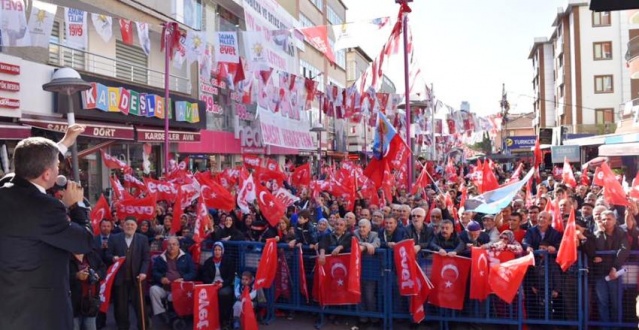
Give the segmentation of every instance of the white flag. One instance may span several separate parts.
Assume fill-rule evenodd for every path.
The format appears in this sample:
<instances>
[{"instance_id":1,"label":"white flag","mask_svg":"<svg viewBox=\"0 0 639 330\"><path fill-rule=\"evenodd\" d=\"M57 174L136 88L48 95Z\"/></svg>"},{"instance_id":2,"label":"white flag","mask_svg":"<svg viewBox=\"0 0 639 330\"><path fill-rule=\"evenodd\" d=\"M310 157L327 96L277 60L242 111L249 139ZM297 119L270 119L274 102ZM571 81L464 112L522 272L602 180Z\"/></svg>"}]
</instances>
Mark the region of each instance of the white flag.
<instances>
[{"instance_id":1,"label":"white flag","mask_svg":"<svg viewBox=\"0 0 639 330\"><path fill-rule=\"evenodd\" d=\"M188 30L185 42L185 52L188 66L189 65L198 60L203 54L205 49L206 43L205 32L202 31L200 32L192 30Z\"/></svg>"},{"instance_id":2,"label":"white flag","mask_svg":"<svg viewBox=\"0 0 639 330\"><path fill-rule=\"evenodd\" d=\"M332 26L335 37L335 42L333 47L333 51L360 46L363 40L366 40L378 36L382 36L384 35L381 29L386 26L389 26L388 22L389 18L385 17L386 18L379 18L368 21L349 23L334 25Z\"/></svg>"},{"instance_id":3,"label":"white flag","mask_svg":"<svg viewBox=\"0 0 639 330\"><path fill-rule=\"evenodd\" d=\"M203 81L208 81L211 79L212 63L213 60L212 55L212 46L208 45L205 50L204 53L198 61L199 62L200 78L205 80Z\"/></svg>"},{"instance_id":4,"label":"white flag","mask_svg":"<svg viewBox=\"0 0 639 330\"><path fill-rule=\"evenodd\" d=\"M0 26L3 46L30 46L30 41L29 32L27 27L26 12L25 4L23 0L3 0L2 2Z\"/></svg>"},{"instance_id":5,"label":"white flag","mask_svg":"<svg viewBox=\"0 0 639 330\"><path fill-rule=\"evenodd\" d=\"M66 29L66 45L72 48L81 49L86 49L87 43L87 12L78 9L65 7L65 16L64 14Z\"/></svg>"},{"instance_id":6,"label":"white flag","mask_svg":"<svg viewBox=\"0 0 639 330\"><path fill-rule=\"evenodd\" d=\"M35 0L33 5L29 19L28 25L31 41L31 46L46 48L48 49L50 41L50 37L52 30L57 10L57 5L42 2Z\"/></svg>"},{"instance_id":7,"label":"white flag","mask_svg":"<svg viewBox=\"0 0 639 330\"><path fill-rule=\"evenodd\" d=\"M149 36L149 28L148 23L140 22L135 21L136 25L138 34L138 37L140 45L147 56L150 54L151 50L151 44Z\"/></svg>"},{"instance_id":8,"label":"white flag","mask_svg":"<svg viewBox=\"0 0 639 330\"><path fill-rule=\"evenodd\" d=\"M186 49L185 42L186 38L184 35L180 38L180 42L179 46L175 52L173 58L173 64L174 68L179 69L181 69L186 59Z\"/></svg>"},{"instance_id":9,"label":"white flag","mask_svg":"<svg viewBox=\"0 0 639 330\"><path fill-rule=\"evenodd\" d=\"M100 14L91 13L91 16L94 27L99 36L103 39L105 43L108 43L111 39L113 35L112 26L112 17Z\"/></svg>"},{"instance_id":10,"label":"white flag","mask_svg":"<svg viewBox=\"0 0 639 330\"><path fill-rule=\"evenodd\" d=\"M237 203L240 208L244 214L250 213L249 205L248 204L253 202L256 198L255 186L252 173L244 182L237 196Z\"/></svg>"}]
</instances>

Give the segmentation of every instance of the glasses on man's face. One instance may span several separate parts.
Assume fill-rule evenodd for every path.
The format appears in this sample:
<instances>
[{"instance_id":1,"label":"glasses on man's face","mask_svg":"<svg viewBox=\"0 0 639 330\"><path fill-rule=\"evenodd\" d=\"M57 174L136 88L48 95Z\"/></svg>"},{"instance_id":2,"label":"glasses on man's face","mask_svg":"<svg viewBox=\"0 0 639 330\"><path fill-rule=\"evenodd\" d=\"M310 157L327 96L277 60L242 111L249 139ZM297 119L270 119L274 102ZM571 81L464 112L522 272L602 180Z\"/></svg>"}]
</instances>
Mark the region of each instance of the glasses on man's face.
<instances>
[{"instance_id":1,"label":"glasses on man's face","mask_svg":"<svg viewBox=\"0 0 639 330\"><path fill-rule=\"evenodd\" d=\"M416 218L421 218L425 216L421 215L414 214L412 215L411 216L411 217Z\"/></svg>"}]
</instances>

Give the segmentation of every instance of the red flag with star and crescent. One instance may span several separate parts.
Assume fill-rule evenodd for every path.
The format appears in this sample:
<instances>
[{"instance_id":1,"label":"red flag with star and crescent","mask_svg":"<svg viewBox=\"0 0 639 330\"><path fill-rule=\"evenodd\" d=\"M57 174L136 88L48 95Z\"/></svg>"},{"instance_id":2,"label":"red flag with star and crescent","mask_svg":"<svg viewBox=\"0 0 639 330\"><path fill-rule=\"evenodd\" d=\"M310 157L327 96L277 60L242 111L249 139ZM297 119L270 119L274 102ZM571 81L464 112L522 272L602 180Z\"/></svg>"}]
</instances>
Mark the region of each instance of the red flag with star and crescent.
<instances>
[{"instance_id":1,"label":"red flag with star and crescent","mask_svg":"<svg viewBox=\"0 0 639 330\"><path fill-rule=\"evenodd\" d=\"M478 247L473 247L471 253L472 256L471 261L471 281L469 297L471 299L476 299L482 301L486 299L490 293L490 286L488 281L489 265L489 258L486 250Z\"/></svg>"},{"instance_id":2,"label":"red flag with star and crescent","mask_svg":"<svg viewBox=\"0 0 639 330\"><path fill-rule=\"evenodd\" d=\"M463 309L466 286L469 274L471 263L471 259L454 256L443 256L435 254L433 260L431 280L435 287L429 296L429 302L434 305L444 308L459 310Z\"/></svg>"},{"instance_id":3,"label":"red flag with star and crescent","mask_svg":"<svg viewBox=\"0 0 639 330\"><path fill-rule=\"evenodd\" d=\"M262 288L269 288L272 284L275 278L277 270L277 266L278 258L276 242L275 238L269 238L264 246L260 260L257 270L255 278L255 283L254 287L256 290Z\"/></svg>"},{"instance_id":4,"label":"red flag with star and crescent","mask_svg":"<svg viewBox=\"0 0 639 330\"><path fill-rule=\"evenodd\" d=\"M102 194L97 203L95 204L90 213L90 218L92 225L94 235L98 235L100 232L100 223L103 219L110 220L112 219L112 215L107 201L103 194Z\"/></svg>"},{"instance_id":5,"label":"red flag with star and crescent","mask_svg":"<svg viewBox=\"0 0 639 330\"><path fill-rule=\"evenodd\" d=\"M309 186L311 179L311 173L310 162L295 168L291 176L291 184L296 187L305 186Z\"/></svg>"},{"instance_id":6,"label":"red flag with star and crescent","mask_svg":"<svg viewBox=\"0 0 639 330\"><path fill-rule=\"evenodd\" d=\"M529 253L528 255L508 261L503 263L492 265L489 274L489 283L492 290L495 294L507 303L511 304L520 287L527 270L529 266L534 266L534 257L533 253Z\"/></svg>"},{"instance_id":7,"label":"red flag with star and crescent","mask_svg":"<svg viewBox=\"0 0 639 330\"><path fill-rule=\"evenodd\" d=\"M601 174L597 174L597 179L601 180L603 184L604 192L603 194L606 201L607 202L612 205L627 206L628 202L623 188L610 168L606 162L603 162L599 168Z\"/></svg>"},{"instance_id":8,"label":"red flag with star and crescent","mask_svg":"<svg viewBox=\"0 0 639 330\"><path fill-rule=\"evenodd\" d=\"M256 199L261 213L271 226L277 226L282 218L286 213L286 207L283 203L276 199L272 193L268 191L268 189L260 184L256 184Z\"/></svg>"},{"instance_id":9,"label":"red flag with star and crescent","mask_svg":"<svg viewBox=\"0 0 639 330\"><path fill-rule=\"evenodd\" d=\"M325 276L320 277L322 282L319 286L320 291L320 295L322 298L322 305L341 305L358 304L361 300L361 294L356 294L349 291L348 286L349 278L353 275L348 272L352 269L350 266L350 254L343 254L335 256L327 256L323 269Z\"/></svg>"},{"instance_id":10,"label":"red flag with star and crescent","mask_svg":"<svg viewBox=\"0 0 639 330\"><path fill-rule=\"evenodd\" d=\"M194 294L195 285L202 282L182 281L175 281L171 283L171 291L173 299L173 306L175 310L178 315L193 315L194 301Z\"/></svg>"},{"instance_id":11,"label":"red flag with star and crescent","mask_svg":"<svg viewBox=\"0 0 639 330\"><path fill-rule=\"evenodd\" d=\"M430 294L434 288L433 284L431 282L420 267L418 263L415 260L415 264L417 276L418 294L409 297L409 310L412 316L414 323L418 323L422 321L425 317L425 312L424 305L428 299Z\"/></svg>"}]
</instances>

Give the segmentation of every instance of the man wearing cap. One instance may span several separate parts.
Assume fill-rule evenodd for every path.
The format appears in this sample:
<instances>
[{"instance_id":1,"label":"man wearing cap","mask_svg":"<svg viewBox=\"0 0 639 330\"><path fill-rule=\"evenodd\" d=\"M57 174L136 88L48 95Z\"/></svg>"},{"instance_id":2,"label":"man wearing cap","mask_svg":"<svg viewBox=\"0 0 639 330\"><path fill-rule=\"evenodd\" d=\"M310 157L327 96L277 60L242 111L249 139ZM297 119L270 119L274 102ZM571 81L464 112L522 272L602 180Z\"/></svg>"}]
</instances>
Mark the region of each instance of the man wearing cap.
<instances>
[{"instance_id":1,"label":"man wearing cap","mask_svg":"<svg viewBox=\"0 0 639 330\"><path fill-rule=\"evenodd\" d=\"M141 329L142 317L147 317L140 305L145 303L138 293L138 282L143 282L146 278L150 263L150 251L148 238L142 234L136 233L137 227L137 221L135 217L127 217L124 222L122 233L114 234L110 236L106 255L108 259L114 262L121 258L126 258L124 263L118 271L114 280L112 290L114 305L114 312L118 329L122 330L130 328L129 315L129 300L133 301L134 309L137 315L138 329ZM145 319L143 323L148 324L148 319Z\"/></svg>"},{"instance_id":2,"label":"man wearing cap","mask_svg":"<svg viewBox=\"0 0 639 330\"><path fill-rule=\"evenodd\" d=\"M483 232L484 231L488 236L491 243L497 242L500 240L499 237L499 231L496 227L495 216L491 214L487 214L482 217L484 228Z\"/></svg>"},{"instance_id":3,"label":"man wearing cap","mask_svg":"<svg viewBox=\"0 0 639 330\"><path fill-rule=\"evenodd\" d=\"M472 247L480 247L486 244L490 243L490 238L488 234L482 231L481 225L475 221L470 221L463 232L460 235L460 239L465 246L465 250L460 255L470 257L471 253Z\"/></svg>"}]
</instances>

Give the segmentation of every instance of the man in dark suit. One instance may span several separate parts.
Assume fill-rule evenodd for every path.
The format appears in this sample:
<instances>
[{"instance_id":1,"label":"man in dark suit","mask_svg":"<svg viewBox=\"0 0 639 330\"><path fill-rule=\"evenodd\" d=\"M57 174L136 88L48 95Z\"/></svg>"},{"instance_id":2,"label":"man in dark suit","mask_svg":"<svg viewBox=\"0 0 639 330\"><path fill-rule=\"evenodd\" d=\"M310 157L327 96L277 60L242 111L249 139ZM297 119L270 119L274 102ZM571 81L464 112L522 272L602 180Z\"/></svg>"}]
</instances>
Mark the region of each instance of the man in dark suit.
<instances>
[{"instance_id":1,"label":"man in dark suit","mask_svg":"<svg viewBox=\"0 0 639 330\"><path fill-rule=\"evenodd\" d=\"M13 162L16 173L0 180L0 291L3 295L0 304L0 329L73 329L71 298L69 294L69 263L70 253L81 254L89 252L92 246L92 236L87 227L88 221L87 210L77 205L82 201L83 191L78 183L70 181L60 201L46 194L45 190L54 186L58 175L59 153L64 152L74 143L77 136L85 130L80 125L72 125L59 145L45 138L30 138L20 141L15 149Z\"/></svg>"},{"instance_id":2,"label":"man in dark suit","mask_svg":"<svg viewBox=\"0 0 639 330\"><path fill-rule=\"evenodd\" d=\"M111 260L107 259L106 253L108 249L108 241L113 229L113 223L109 220L103 218L100 222L100 234L94 236L94 249L100 257L104 264L108 266L111 265ZM103 329L106 325L106 314L100 311L97 316L96 321L96 325L97 329Z\"/></svg>"},{"instance_id":3,"label":"man in dark suit","mask_svg":"<svg viewBox=\"0 0 639 330\"><path fill-rule=\"evenodd\" d=\"M148 319L144 313L144 299L140 299L140 287L146 278L150 263L150 252L148 238L141 234L136 233L137 227L137 220L133 217L129 217L124 220L123 232L111 235L108 242L107 259L113 262L125 256L126 260L120 268L114 280L112 291L114 306L114 312L118 328L122 330L130 328L129 315L129 300L132 300L134 308L136 312L138 323L138 329L143 329L142 322L148 327Z\"/></svg>"}]
</instances>

